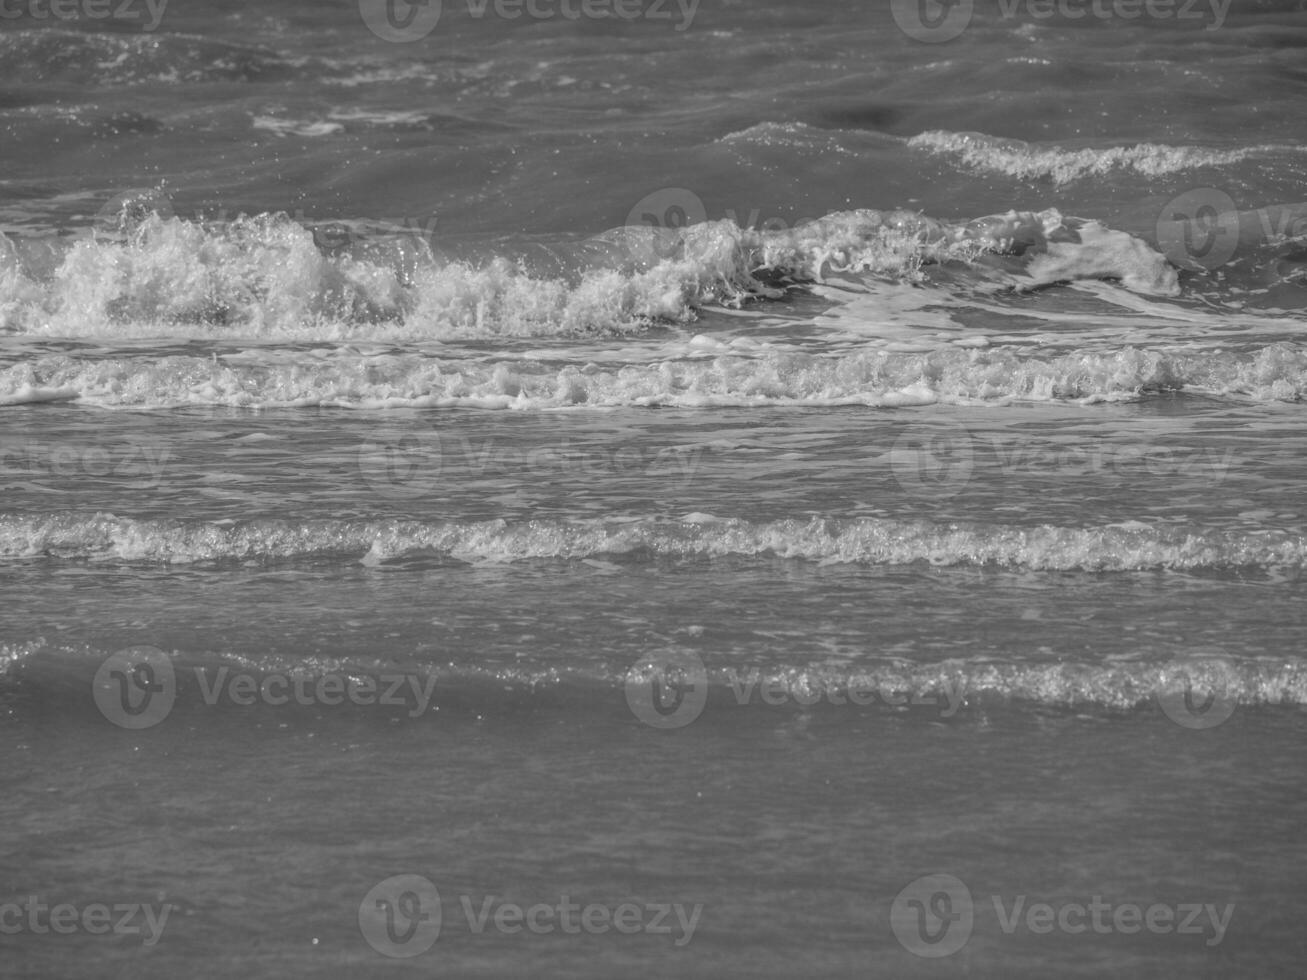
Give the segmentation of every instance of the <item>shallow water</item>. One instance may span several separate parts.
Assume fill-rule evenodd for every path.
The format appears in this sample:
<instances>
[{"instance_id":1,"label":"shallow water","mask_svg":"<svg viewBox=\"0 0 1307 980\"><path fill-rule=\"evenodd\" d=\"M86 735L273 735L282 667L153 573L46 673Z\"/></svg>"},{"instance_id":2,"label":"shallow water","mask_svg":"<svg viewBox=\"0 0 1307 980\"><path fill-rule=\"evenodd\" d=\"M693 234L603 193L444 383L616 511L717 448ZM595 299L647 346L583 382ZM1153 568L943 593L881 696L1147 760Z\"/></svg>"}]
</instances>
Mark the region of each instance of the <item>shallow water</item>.
<instances>
[{"instance_id":1,"label":"shallow water","mask_svg":"<svg viewBox=\"0 0 1307 980\"><path fill-rule=\"evenodd\" d=\"M1301 959L1304 657L1303 220L1303 13L1295 2L1241 2L1194 17L1071 19L978 2L957 38L929 44L903 34L904 4L706 2L633 19L504 16L448 1L424 38L389 44L364 23L377 6L281 3L164 8L160 22L0 20L4 172L0 177L0 724L5 744L0 945L12 976L615 976L1279 976ZM127 926L101 929L80 914L94 905L137 907ZM60 932L36 903L76 908Z\"/></svg>"}]
</instances>

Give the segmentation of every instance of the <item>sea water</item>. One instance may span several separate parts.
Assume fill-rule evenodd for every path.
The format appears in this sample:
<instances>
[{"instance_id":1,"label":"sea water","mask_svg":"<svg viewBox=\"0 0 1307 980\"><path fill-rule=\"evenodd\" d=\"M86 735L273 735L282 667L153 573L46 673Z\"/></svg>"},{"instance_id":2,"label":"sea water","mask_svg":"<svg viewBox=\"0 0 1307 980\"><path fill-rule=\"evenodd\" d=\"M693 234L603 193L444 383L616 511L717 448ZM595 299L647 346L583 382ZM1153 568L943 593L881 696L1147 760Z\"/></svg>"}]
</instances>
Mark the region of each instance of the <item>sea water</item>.
<instances>
[{"instance_id":1,"label":"sea water","mask_svg":"<svg viewBox=\"0 0 1307 980\"><path fill-rule=\"evenodd\" d=\"M7 4L0 25L0 486L1 971L11 977L1292 976L1303 960L1307 525L1304 167L1307 14L1292 0L1201 5L787 2L174 4Z\"/></svg>"}]
</instances>

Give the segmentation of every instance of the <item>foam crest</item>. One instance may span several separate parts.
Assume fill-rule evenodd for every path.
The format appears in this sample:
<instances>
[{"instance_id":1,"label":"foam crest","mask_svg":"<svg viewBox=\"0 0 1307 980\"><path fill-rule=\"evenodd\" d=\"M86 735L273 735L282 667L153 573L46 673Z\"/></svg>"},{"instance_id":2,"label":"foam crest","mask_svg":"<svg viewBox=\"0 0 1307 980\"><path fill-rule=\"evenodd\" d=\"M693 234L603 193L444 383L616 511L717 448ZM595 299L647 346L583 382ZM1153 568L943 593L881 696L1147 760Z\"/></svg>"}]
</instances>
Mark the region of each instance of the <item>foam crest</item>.
<instances>
[{"instance_id":1,"label":"foam crest","mask_svg":"<svg viewBox=\"0 0 1307 980\"><path fill-rule=\"evenodd\" d=\"M1215 698L1216 706L1281 704L1296 705L1307 703L1307 666L1296 662L1207 656L1159 661L1142 658L1105 663L1069 662L1046 663L950 660L939 663L893 662L854 662L845 667L803 666L760 671L735 668L707 671L711 698L728 704L742 701L763 705L759 692L766 690L795 704L812 706L862 704L877 704L926 710L947 718L967 709L986 708L998 701L1018 701L1053 707L1083 707L1089 705L1123 711L1165 700L1175 713L1188 692L1198 690Z\"/></svg>"},{"instance_id":2,"label":"foam crest","mask_svg":"<svg viewBox=\"0 0 1307 980\"><path fill-rule=\"evenodd\" d=\"M822 518L757 522L692 514L681 520L650 518L622 521L443 522L344 520L260 520L226 523L139 520L101 513L34 516L13 514L0 517L0 557L20 560L40 557L180 563L244 560L271 561L320 557L346 558L374 563L412 553L429 552L465 561L574 560L600 555L663 556L679 558L768 557L826 563L982 565L1049 570L1130 571L1151 569L1300 568L1307 559L1307 537L1283 531L1248 532L1137 524L1082 527L952 524L867 518L849 520Z\"/></svg>"},{"instance_id":3,"label":"foam crest","mask_svg":"<svg viewBox=\"0 0 1307 980\"><path fill-rule=\"evenodd\" d=\"M784 231L742 229L730 221L710 221L677 230L623 228L580 242L563 242L522 255L459 256L457 243L442 244L442 257L413 235L317 243L313 232L278 213L209 224L154 213L125 215L111 233L76 240L61 253L0 237L0 331L51 336L354 338L409 340L625 333L644 329L653 322L687 322L705 307L738 307L747 301L781 297L787 288L837 274L920 281L925 267L949 262L973 269L977 285L1027 288L1075 279L1116 278L1138 291L1168 295L1177 291L1176 273L1161 255L1126 234L1050 212L1015 212L954 224L907 211L843 211Z\"/></svg>"},{"instance_id":4,"label":"foam crest","mask_svg":"<svg viewBox=\"0 0 1307 980\"><path fill-rule=\"evenodd\" d=\"M702 345L702 354L643 363L558 364L549 360L470 360L411 353L363 354L349 350L296 356L266 352L205 357L168 355L152 358L40 355L0 368L0 405L69 399L104 408L156 408L180 406L277 407L323 406L368 409L391 407L472 407L515 410L642 407L865 406L1071 401L1086 403L1135 399L1166 391L1186 391L1256 401L1297 401L1307 396L1307 352L1282 342L1246 352L1127 349L1043 355L1014 348L949 346L922 352L859 349L849 353L815 354L773 345Z\"/></svg>"},{"instance_id":5,"label":"foam crest","mask_svg":"<svg viewBox=\"0 0 1307 980\"><path fill-rule=\"evenodd\" d=\"M1013 139L1005 139L974 132L936 131L924 132L908 140L909 148L954 158L968 168L1028 180L1051 180L1054 184L1063 185L1079 180L1124 171L1155 177L1198 168L1226 166L1240 162L1253 155L1286 148L1266 146L1226 150L1147 143L1101 149L1090 148L1071 150L1055 146L1043 147Z\"/></svg>"}]
</instances>

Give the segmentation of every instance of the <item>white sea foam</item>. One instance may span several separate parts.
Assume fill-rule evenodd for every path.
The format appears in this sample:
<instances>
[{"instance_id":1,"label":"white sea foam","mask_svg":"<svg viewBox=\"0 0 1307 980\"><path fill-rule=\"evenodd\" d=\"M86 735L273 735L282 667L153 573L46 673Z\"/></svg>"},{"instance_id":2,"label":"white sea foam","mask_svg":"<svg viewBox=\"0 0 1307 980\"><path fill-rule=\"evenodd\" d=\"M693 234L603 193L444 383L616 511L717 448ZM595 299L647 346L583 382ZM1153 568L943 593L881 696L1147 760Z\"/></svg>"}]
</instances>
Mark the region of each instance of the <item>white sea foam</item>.
<instances>
[{"instance_id":1,"label":"white sea foam","mask_svg":"<svg viewBox=\"0 0 1307 980\"><path fill-rule=\"evenodd\" d=\"M972 270L978 282L1030 288L1064 280L1114 278L1143 293L1170 295L1177 291L1176 273L1161 255L1131 236L1056 212L1010 212L969 222L948 223L907 211L858 210L836 213L782 232L742 229L730 221L705 222L678 231L625 227L580 243L561 243L533 260L496 254L483 259L435 256L421 237L402 235L318 249L311 232L283 215L260 215L215 225L152 214L111 234L78 239L60 254L0 236L0 331L51 336L154 337L272 337L296 339L438 339L568 335L641 331L652 322L686 322L704 307L735 307L752 300L781 297L788 286L838 275L919 282L930 265L945 263Z\"/></svg>"},{"instance_id":2,"label":"white sea foam","mask_svg":"<svg viewBox=\"0 0 1307 980\"><path fill-rule=\"evenodd\" d=\"M1141 523L1080 527L1042 525L950 524L882 519L795 519L761 522L690 515L680 520L653 518L619 520L446 522L276 519L230 522L136 520L107 513L0 516L0 558L15 559L43 557L179 563L237 560L271 561L334 556L373 563L415 552L430 552L465 561L576 560L605 555L711 558L756 556L826 563L985 565L1048 570L1130 571L1151 569L1300 568L1307 562L1307 537L1283 531L1248 532Z\"/></svg>"},{"instance_id":3,"label":"white sea foam","mask_svg":"<svg viewBox=\"0 0 1307 980\"><path fill-rule=\"evenodd\" d=\"M1200 168L1226 166L1240 162L1254 155L1292 148L1266 145L1229 150L1147 143L1107 148L1066 149L1055 145L1044 146L972 132L954 132L934 130L921 133L907 141L910 148L955 158L969 168L1024 179L1047 179L1058 185L1119 171L1129 171L1152 177Z\"/></svg>"},{"instance_id":4,"label":"white sea foam","mask_svg":"<svg viewBox=\"0 0 1307 980\"><path fill-rule=\"evenodd\" d=\"M553 358L473 359L414 353L362 353L346 349L319 353L257 351L205 357L173 354L149 358L43 354L0 368L0 404L79 399L84 404L108 408L157 408L190 405L245 407L472 407L522 410L641 407L864 406L1127 400L1167 391L1185 391L1257 401L1298 401L1307 395L1307 353L1289 344L1270 344L1249 352L1125 349L1045 354L1007 347L951 345L921 352L862 349L844 353L809 353L771 344L733 344L700 351L691 343L685 356L624 364L616 362L559 365Z\"/></svg>"}]
</instances>

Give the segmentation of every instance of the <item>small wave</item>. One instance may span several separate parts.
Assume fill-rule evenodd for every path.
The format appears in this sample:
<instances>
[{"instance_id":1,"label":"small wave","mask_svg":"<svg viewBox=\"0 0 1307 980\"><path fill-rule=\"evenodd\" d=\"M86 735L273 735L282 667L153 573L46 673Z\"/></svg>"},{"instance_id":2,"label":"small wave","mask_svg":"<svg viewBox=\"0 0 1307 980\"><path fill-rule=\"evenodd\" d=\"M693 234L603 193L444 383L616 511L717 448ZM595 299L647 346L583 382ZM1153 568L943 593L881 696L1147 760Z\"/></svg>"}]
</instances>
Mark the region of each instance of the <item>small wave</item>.
<instances>
[{"instance_id":1,"label":"small wave","mask_svg":"<svg viewBox=\"0 0 1307 980\"><path fill-rule=\"evenodd\" d=\"M432 553L463 561L573 560L602 555L690 558L767 557L827 563L987 565L1045 570L1133 571L1155 569L1300 568L1307 559L1307 537L1283 531L1249 532L1137 524L1082 527L952 524L867 518L851 519L818 518L761 522L690 515L680 520L650 518L620 521L441 522L346 520L259 520L230 523L141 520L100 514L0 515L0 557L11 559L50 558L182 563L240 560L269 561L331 557L378 562L412 553Z\"/></svg>"},{"instance_id":2,"label":"small wave","mask_svg":"<svg viewBox=\"0 0 1307 980\"><path fill-rule=\"evenodd\" d=\"M1012 701L1061 708L1093 706L1123 711L1165 699L1172 712L1180 711L1187 693L1197 690L1212 697L1219 721L1223 707L1273 704L1299 705L1307 703L1307 663L1214 656L1157 661L1145 659L1107 663L1066 662L1046 663L950 660L939 663L892 662L851 663L841 668L804 666L752 670L735 667L705 671L710 686L709 703L728 705L744 703L764 705L759 693L765 690L772 699L805 706L872 704L929 711L933 715L949 719L961 710Z\"/></svg>"},{"instance_id":3,"label":"small wave","mask_svg":"<svg viewBox=\"0 0 1307 980\"><path fill-rule=\"evenodd\" d=\"M706 684L703 706L706 718L738 720L775 716L778 711L908 711L936 721L966 721L1004 706L1121 712L1149 708L1186 727L1202 728L1221 723L1238 709L1307 705L1307 664L1293 659L1247 658L1216 654L1163 658L1149 654L1106 662L955 659L930 663L856 656L840 667L799 663L748 667L747 651L733 652L728 666L684 649L657 650L637 663L594 663L568 669L523 659L509 665L411 663L398 672L394 662L317 656L305 658L267 652L162 652L174 666L176 702L194 707L219 704L213 693L234 672L262 679L274 674L293 674L310 693L319 677L406 679L392 690L404 695L386 703L408 719L473 717L490 706L531 704L538 709L614 711L631 718L627 694L660 664L702 663ZM14 710L14 694L30 698L46 716L55 704L68 710L97 712L93 699L85 696L97 667L114 651L64 647L38 640L0 643L0 693ZM379 701L374 696L354 702L362 710L376 711ZM295 711L294 699L267 702L282 711ZM318 706L310 698L304 702L316 715ZM188 711L188 725L200 717Z\"/></svg>"},{"instance_id":4,"label":"small wave","mask_svg":"<svg viewBox=\"0 0 1307 980\"><path fill-rule=\"evenodd\" d=\"M742 144L753 144L761 146L818 150L828 154L854 155L854 151L842 145L836 134L799 122L764 122L722 136L716 142L723 145Z\"/></svg>"},{"instance_id":5,"label":"small wave","mask_svg":"<svg viewBox=\"0 0 1307 980\"><path fill-rule=\"evenodd\" d=\"M345 126L340 122L321 120L301 120L280 118L269 116L255 116L252 121L252 128L271 132L279 136L297 136L313 138L339 134L345 132Z\"/></svg>"},{"instance_id":6,"label":"small wave","mask_svg":"<svg viewBox=\"0 0 1307 980\"><path fill-rule=\"evenodd\" d=\"M472 361L413 353L362 354L350 351L285 354L263 351L248 355L85 358L51 353L0 368L0 405L73 400L103 408L159 408L192 405L263 408L321 406L366 409L393 407L471 407L511 410L648 407L865 406L1070 401L1085 403L1130 400L1172 390L1258 401L1296 401L1307 397L1307 354L1293 345L1273 344L1248 352L1125 349L1109 353L1080 351L1051 356L995 347L969 349L953 346L922 353L863 350L842 354L811 354L763 344L727 344L696 337L684 357L625 365L566 365L534 360Z\"/></svg>"},{"instance_id":7,"label":"small wave","mask_svg":"<svg viewBox=\"0 0 1307 980\"><path fill-rule=\"evenodd\" d=\"M998 138L981 133L959 133L944 131L926 131L908 140L909 148L957 158L966 166L978 170L1029 180L1047 179L1060 186L1088 177L1107 175L1115 171L1129 171L1153 177L1199 168L1226 166L1240 162L1255 154L1291 148L1266 146L1227 150L1145 143L1128 146L1071 150L1055 146L1039 146L1018 140Z\"/></svg>"}]
</instances>

